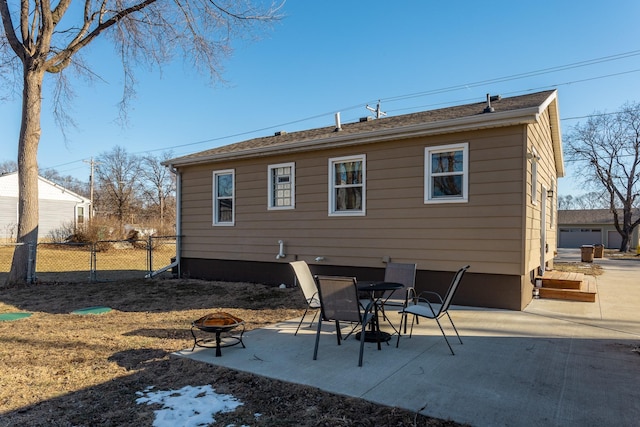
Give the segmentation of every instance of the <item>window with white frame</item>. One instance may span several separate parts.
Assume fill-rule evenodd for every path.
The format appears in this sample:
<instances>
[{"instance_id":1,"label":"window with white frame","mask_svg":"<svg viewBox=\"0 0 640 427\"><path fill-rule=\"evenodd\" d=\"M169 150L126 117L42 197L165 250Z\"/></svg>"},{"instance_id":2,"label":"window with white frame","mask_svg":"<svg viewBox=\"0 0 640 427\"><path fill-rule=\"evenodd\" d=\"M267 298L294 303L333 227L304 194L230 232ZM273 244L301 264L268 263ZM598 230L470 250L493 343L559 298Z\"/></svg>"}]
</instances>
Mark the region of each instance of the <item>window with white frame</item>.
<instances>
[{"instance_id":1,"label":"window with white frame","mask_svg":"<svg viewBox=\"0 0 640 427\"><path fill-rule=\"evenodd\" d=\"M468 160L468 143L461 143L448 145L425 147L425 192L424 203L462 203L468 201L468 183L469 179Z\"/></svg>"},{"instance_id":2,"label":"window with white frame","mask_svg":"<svg viewBox=\"0 0 640 427\"><path fill-rule=\"evenodd\" d=\"M364 215L366 203L366 155L358 155L352 156L329 159L329 215Z\"/></svg>"},{"instance_id":3,"label":"window with white frame","mask_svg":"<svg viewBox=\"0 0 640 427\"><path fill-rule=\"evenodd\" d=\"M284 163L282 164L269 165L268 170L268 180L269 184L268 195L268 209L293 209L295 206L295 163Z\"/></svg>"},{"instance_id":4,"label":"window with white frame","mask_svg":"<svg viewBox=\"0 0 640 427\"><path fill-rule=\"evenodd\" d=\"M84 219L85 218L84 211L84 207L82 206L78 206L77 209L77 224L82 224L85 222Z\"/></svg>"},{"instance_id":5,"label":"window with white frame","mask_svg":"<svg viewBox=\"0 0 640 427\"><path fill-rule=\"evenodd\" d=\"M213 172L213 195L214 225L234 225L234 170L222 170Z\"/></svg>"}]
</instances>

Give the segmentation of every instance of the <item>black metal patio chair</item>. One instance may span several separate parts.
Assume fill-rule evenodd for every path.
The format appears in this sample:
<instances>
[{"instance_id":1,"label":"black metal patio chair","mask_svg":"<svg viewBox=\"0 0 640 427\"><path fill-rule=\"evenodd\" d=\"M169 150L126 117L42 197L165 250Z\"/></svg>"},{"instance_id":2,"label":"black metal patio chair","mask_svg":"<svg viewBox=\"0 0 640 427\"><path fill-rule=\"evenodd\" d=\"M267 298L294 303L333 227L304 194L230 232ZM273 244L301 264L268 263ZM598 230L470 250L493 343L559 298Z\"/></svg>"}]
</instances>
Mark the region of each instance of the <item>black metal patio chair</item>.
<instances>
[{"instance_id":1,"label":"black metal patio chair","mask_svg":"<svg viewBox=\"0 0 640 427\"><path fill-rule=\"evenodd\" d=\"M380 299L381 303L379 307L382 311L385 321L386 317L385 309L387 306L403 308L407 306L408 301L415 297L415 291L416 263L402 263L388 262L385 269L384 282L401 283L405 287L394 291L386 291ZM405 334L406 332L406 323L405 325Z\"/></svg>"},{"instance_id":2,"label":"black metal patio chair","mask_svg":"<svg viewBox=\"0 0 640 427\"><path fill-rule=\"evenodd\" d=\"M455 355L453 350L439 320L443 316L447 316L461 344L462 341L448 311L463 276L470 266L466 265L456 272L448 289L443 298L437 292L426 291L422 292L413 300L413 304L408 304L401 312L401 321L400 328L404 320L406 330L407 315L410 314L414 315L414 319L421 317L429 319L435 320L452 354ZM411 338L412 334L414 321L412 321L409 338ZM400 339L400 334L399 332L396 346L398 347Z\"/></svg>"},{"instance_id":3,"label":"black metal patio chair","mask_svg":"<svg viewBox=\"0 0 640 427\"><path fill-rule=\"evenodd\" d=\"M340 322L348 322L355 324L352 330L344 339L345 339L359 326L364 330L374 319L374 315L372 309L374 302L370 301L366 307L362 310L358 296L358 291L355 277L329 276L316 276L316 280L321 304L321 314L318 322L313 359L316 361L321 333L322 321L331 321L335 322L337 343L341 346L342 336ZM365 339L361 337L360 342L359 359L358 366L362 366L364 345Z\"/></svg>"}]
</instances>

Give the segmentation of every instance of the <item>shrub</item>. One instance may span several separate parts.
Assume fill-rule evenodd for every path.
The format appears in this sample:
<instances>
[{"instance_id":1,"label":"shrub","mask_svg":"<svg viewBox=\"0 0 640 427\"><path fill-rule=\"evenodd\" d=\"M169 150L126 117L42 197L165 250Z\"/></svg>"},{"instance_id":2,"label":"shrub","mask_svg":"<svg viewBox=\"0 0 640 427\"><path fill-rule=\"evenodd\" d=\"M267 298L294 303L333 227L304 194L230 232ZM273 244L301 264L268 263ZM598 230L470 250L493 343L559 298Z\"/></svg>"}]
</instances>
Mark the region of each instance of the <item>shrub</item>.
<instances>
[{"instance_id":1,"label":"shrub","mask_svg":"<svg viewBox=\"0 0 640 427\"><path fill-rule=\"evenodd\" d=\"M50 231L46 236L46 240L52 243L63 243L72 241L73 242L77 242L69 239L77 233L73 221L63 223L59 228Z\"/></svg>"}]
</instances>

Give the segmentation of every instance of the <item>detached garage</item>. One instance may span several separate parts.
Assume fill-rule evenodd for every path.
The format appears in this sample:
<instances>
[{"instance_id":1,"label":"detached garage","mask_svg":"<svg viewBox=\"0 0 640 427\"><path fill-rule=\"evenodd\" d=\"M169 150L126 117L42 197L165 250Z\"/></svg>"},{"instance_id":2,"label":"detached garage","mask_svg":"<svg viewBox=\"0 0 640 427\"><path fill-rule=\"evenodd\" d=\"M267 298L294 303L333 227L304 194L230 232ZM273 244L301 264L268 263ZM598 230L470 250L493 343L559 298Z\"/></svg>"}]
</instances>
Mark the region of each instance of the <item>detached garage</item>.
<instances>
[{"instance_id":1,"label":"detached garage","mask_svg":"<svg viewBox=\"0 0 640 427\"><path fill-rule=\"evenodd\" d=\"M599 209L597 210L558 210L558 242L557 246L560 248L578 248L583 245L590 245L603 244L605 248L616 249L620 249L622 238L615 228L613 216L608 209ZM636 248L638 241L638 229L636 228L631 238L631 247Z\"/></svg>"},{"instance_id":2,"label":"detached garage","mask_svg":"<svg viewBox=\"0 0 640 427\"><path fill-rule=\"evenodd\" d=\"M575 248L584 245L589 245L602 244L603 240L602 229L598 228L580 228L564 227L559 229L559 238L558 247L563 248Z\"/></svg>"}]
</instances>

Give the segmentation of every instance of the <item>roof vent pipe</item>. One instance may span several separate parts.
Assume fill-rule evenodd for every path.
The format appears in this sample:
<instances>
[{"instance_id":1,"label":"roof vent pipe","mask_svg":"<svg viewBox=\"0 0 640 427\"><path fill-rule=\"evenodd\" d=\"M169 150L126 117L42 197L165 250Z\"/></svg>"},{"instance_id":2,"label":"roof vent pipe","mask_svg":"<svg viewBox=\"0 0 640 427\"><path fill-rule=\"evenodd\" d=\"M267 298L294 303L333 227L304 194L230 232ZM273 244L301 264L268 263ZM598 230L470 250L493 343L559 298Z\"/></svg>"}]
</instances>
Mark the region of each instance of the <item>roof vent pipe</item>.
<instances>
[{"instance_id":1,"label":"roof vent pipe","mask_svg":"<svg viewBox=\"0 0 640 427\"><path fill-rule=\"evenodd\" d=\"M336 112L338 113L335 113L335 122L336 126L335 131L340 131L342 130L341 125L340 116L340 112Z\"/></svg>"},{"instance_id":2,"label":"roof vent pipe","mask_svg":"<svg viewBox=\"0 0 640 427\"><path fill-rule=\"evenodd\" d=\"M491 113L495 111L493 107L491 107L491 97L489 93L487 93L486 97L486 101L487 105L483 112L486 113Z\"/></svg>"}]
</instances>

